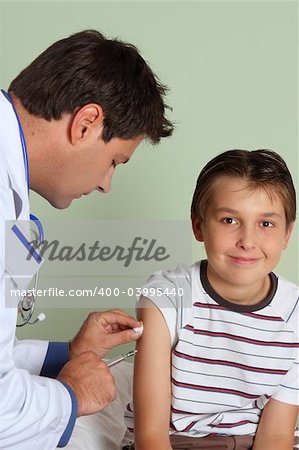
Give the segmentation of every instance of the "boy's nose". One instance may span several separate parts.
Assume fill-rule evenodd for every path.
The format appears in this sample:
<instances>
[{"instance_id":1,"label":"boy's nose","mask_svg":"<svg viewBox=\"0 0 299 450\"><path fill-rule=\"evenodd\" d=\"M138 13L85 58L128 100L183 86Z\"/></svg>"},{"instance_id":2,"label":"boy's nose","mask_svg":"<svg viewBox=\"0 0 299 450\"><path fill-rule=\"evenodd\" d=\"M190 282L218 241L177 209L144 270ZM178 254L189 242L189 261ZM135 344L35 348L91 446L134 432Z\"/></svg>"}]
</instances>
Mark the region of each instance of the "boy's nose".
<instances>
[{"instance_id":1,"label":"boy's nose","mask_svg":"<svg viewBox=\"0 0 299 450\"><path fill-rule=\"evenodd\" d=\"M237 243L238 247L244 250L250 250L254 248L255 248L256 244L255 239L255 231L252 229L248 227L244 227L241 231L239 237L239 238Z\"/></svg>"}]
</instances>

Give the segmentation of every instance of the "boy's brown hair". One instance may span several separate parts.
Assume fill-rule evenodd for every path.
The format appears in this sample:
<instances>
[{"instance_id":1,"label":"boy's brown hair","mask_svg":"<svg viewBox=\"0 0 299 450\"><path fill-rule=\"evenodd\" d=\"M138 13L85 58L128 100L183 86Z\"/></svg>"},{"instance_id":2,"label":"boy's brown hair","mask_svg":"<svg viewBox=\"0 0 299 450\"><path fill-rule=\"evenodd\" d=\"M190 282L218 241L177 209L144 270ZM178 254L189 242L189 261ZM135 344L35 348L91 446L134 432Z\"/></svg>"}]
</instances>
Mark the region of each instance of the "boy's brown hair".
<instances>
[{"instance_id":1,"label":"boy's brown hair","mask_svg":"<svg viewBox=\"0 0 299 450\"><path fill-rule=\"evenodd\" d=\"M264 189L270 197L274 196L278 196L284 205L287 227L296 220L296 194L292 178L287 166L283 159L275 152L270 150L260 149L255 151L241 150L229 150L213 158L202 170L198 178L192 201L191 210L191 217L196 218L203 223L209 202L211 198L215 181L222 176L227 176L242 179L248 181L248 188L253 190L260 189Z\"/></svg>"}]
</instances>

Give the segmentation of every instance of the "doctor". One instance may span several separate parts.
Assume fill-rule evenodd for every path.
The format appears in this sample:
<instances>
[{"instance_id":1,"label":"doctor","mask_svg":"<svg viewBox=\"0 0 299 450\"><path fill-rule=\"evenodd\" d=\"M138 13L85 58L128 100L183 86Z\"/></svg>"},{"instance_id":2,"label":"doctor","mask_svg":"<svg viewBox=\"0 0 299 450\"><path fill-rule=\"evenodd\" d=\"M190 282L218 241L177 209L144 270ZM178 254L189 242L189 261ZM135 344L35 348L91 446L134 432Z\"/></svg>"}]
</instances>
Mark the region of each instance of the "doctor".
<instances>
[{"instance_id":1,"label":"doctor","mask_svg":"<svg viewBox=\"0 0 299 450\"><path fill-rule=\"evenodd\" d=\"M2 240L0 257L0 449L25 450L43 450L66 446L69 439L77 416L95 413L109 404L115 396L115 384L109 369L101 359L114 346L135 340L139 337L132 329L141 323L121 311L96 312L89 315L71 344L36 341L15 341L17 310L5 306L4 279L5 264L4 245L4 220L29 219L28 187L45 198L56 208L67 208L73 200L96 190L103 193L108 192L116 166L127 162L143 138L157 144L161 137L171 136L172 124L165 118L164 89L134 46L115 40L109 40L96 31L87 30L58 41L47 49L12 82L7 93L0 93L0 234Z\"/></svg>"}]
</instances>

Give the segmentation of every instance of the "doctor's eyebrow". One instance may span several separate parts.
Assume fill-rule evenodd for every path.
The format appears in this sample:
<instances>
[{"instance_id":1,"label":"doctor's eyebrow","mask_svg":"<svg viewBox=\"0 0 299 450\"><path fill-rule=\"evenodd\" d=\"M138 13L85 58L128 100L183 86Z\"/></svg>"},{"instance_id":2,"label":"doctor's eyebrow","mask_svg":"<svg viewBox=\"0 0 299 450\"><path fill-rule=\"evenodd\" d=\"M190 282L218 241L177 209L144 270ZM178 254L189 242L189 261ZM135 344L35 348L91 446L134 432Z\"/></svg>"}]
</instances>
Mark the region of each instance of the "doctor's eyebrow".
<instances>
[{"instance_id":1,"label":"doctor's eyebrow","mask_svg":"<svg viewBox=\"0 0 299 450\"><path fill-rule=\"evenodd\" d=\"M120 154L115 158L119 164L124 164L128 163L130 159L127 155L123 154Z\"/></svg>"}]
</instances>

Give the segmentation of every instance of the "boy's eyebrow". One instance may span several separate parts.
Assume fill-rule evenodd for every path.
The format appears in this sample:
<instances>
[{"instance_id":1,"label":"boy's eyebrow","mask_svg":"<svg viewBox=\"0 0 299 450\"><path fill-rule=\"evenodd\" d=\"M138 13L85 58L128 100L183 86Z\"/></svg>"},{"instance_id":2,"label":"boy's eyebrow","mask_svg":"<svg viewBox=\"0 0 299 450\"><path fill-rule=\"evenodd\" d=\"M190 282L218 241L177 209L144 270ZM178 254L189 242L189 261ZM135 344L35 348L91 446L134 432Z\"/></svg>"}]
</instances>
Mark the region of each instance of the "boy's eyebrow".
<instances>
[{"instance_id":1,"label":"boy's eyebrow","mask_svg":"<svg viewBox=\"0 0 299 450\"><path fill-rule=\"evenodd\" d=\"M223 212L231 214L238 214L241 212L239 211L234 209L223 207L216 209L216 212ZM280 213L276 212L265 212L260 214L263 215L261 216L268 218L274 217L281 218L282 218L282 215Z\"/></svg>"},{"instance_id":2,"label":"boy's eyebrow","mask_svg":"<svg viewBox=\"0 0 299 450\"><path fill-rule=\"evenodd\" d=\"M262 214L263 217L272 218L270 217L282 218L282 215L280 213L276 212L266 212Z\"/></svg>"},{"instance_id":3,"label":"boy's eyebrow","mask_svg":"<svg viewBox=\"0 0 299 450\"><path fill-rule=\"evenodd\" d=\"M231 214L238 214L240 211L229 208L223 207L219 208L215 211L218 212L225 212Z\"/></svg>"}]
</instances>

